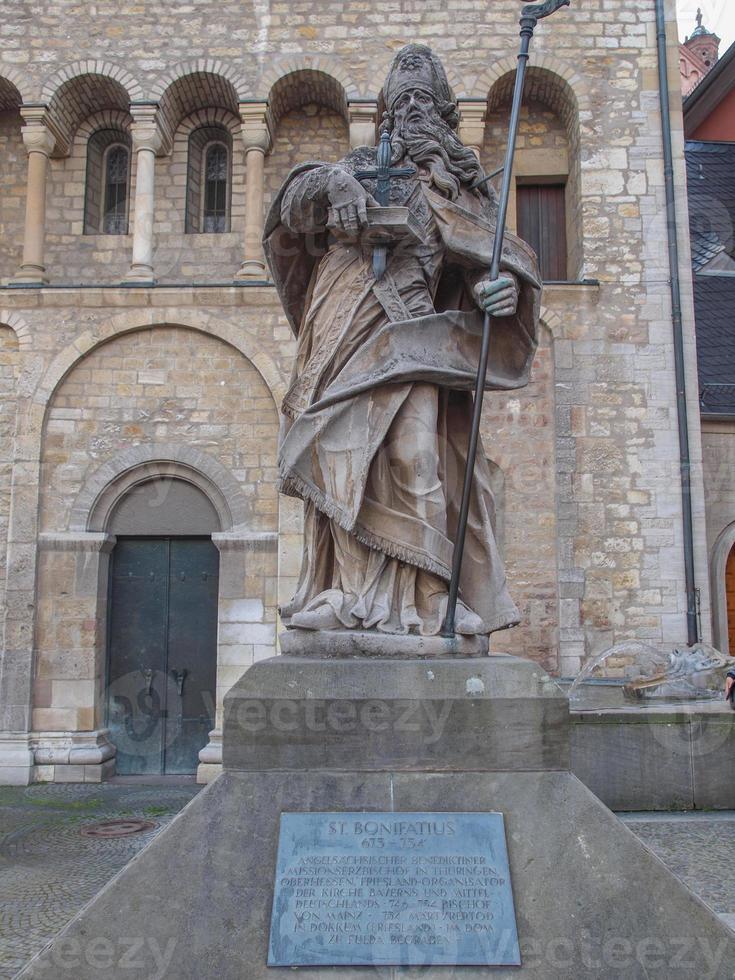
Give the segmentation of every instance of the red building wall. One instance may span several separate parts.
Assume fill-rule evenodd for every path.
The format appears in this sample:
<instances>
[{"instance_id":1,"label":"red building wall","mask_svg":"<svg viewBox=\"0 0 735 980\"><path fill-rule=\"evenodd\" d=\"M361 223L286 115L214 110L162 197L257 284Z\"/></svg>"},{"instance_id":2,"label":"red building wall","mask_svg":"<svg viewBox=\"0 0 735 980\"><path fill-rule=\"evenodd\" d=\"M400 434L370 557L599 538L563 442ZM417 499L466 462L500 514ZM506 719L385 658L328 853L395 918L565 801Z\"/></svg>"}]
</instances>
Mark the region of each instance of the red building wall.
<instances>
[{"instance_id":1,"label":"red building wall","mask_svg":"<svg viewBox=\"0 0 735 980\"><path fill-rule=\"evenodd\" d=\"M735 88L722 100L701 125L693 133L688 134L688 138L703 141L735 142Z\"/></svg>"}]
</instances>

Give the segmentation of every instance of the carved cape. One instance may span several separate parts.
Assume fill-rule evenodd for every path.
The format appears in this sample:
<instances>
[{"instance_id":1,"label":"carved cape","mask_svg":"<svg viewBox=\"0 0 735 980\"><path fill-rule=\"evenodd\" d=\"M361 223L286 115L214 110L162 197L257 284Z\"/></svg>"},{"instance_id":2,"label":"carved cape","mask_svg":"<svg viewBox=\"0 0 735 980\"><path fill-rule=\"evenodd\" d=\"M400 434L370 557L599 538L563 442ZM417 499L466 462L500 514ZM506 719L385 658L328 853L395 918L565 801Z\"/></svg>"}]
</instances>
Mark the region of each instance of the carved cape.
<instances>
[{"instance_id":1,"label":"carved cape","mask_svg":"<svg viewBox=\"0 0 735 980\"><path fill-rule=\"evenodd\" d=\"M465 191L457 204L423 185L422 189L440 234L444 252L442 272L430 314L412 315L401 300L401 276L392 274L390 257L385 281L375 284L367 255L360 274L332 278L333 292L350 283L362 297L373 291L383 308L369 335L335 368L340 336L336 329L334 350L311 350L308 312L314 302L324 302L320 263L325 254L336 260L323 232L296 235L281 222L281 202L290 182L322 163L295 167L272 205L265 227L264 246L275 284L300 347L293 382L283 406L284 422L279 457L281 491L311 501L319 511L370 547L448 580L472 404L471 396L479 358L483 316L471 295L471 287L490 267L494 228L486 213L463 206L473 202ZM447 533L374 504L365 494L369 473L398 410L415 382L429 382L444 391L438 437L446 483ZM508 234L501 268L516 275L520 289L519 307L515 316L494 320L486 388L512 390L527 384L536 344L541 287L535 255L525 243ZM493 537L494 508L487 461L480 450L469 525L467 554L461 584L463 600L481 616L488 631L517 621L517 611L507 595L504 575Z\"/></svg>"}]
</instances>

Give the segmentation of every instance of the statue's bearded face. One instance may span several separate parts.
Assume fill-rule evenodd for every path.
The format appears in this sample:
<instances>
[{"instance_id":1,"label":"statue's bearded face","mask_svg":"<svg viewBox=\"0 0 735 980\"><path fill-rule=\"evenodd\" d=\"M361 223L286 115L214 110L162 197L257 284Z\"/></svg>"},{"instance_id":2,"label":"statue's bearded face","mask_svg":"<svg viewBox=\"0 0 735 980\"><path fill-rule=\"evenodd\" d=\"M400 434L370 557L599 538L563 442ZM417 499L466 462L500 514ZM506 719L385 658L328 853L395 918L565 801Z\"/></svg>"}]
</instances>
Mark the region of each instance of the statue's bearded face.
<instances>
[{"instance_id":1,"label":"statue's bearded face","mask_svg":"<svg viewBox=\"0 0 735 980\"><path fill-rule=\"evenodd\" d=\"M410 126L411 123L434 115L441 122L441 118L438 113L432 96L426 92L418 90L404 92L397 100L393 110L396 129L401 129L405 126Z\"/></svg>"},{"instance_id":2,"label":"statue's bearded face","mask_svg":"<svg viewBox=\"0 0 735 980\"><path fill-rule=\"evenodd\" d=\"M389 115L389 126L392 122L393 161L397 162L406 157L428 169L434 185L454 200L458 195L461 185L469 186L485 175L473 151L463 145L461 141L442 114L442 107L453 112L455 107L448 103L440 107L430 94L420 89L404 91L395 102Z\"/></svg>"}]
</instances>

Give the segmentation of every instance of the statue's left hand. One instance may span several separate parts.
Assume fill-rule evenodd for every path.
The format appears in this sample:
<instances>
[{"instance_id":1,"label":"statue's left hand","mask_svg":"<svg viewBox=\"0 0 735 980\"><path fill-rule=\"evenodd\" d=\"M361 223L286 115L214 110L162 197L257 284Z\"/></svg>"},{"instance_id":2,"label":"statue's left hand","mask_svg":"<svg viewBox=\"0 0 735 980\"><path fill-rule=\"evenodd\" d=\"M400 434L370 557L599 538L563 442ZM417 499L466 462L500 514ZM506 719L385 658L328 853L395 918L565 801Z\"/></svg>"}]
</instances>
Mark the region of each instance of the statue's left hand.
<instances>
[{"instance_id":1,"label":"statue's left hand","mask_svg":"<svg viewBox=\"0 0 735 980\"><path fill-rule=\"evenodd\" d=\"M504 274L495 280L482 280L476 284L474 288L475 298L480 308L493 317L499 317L512 316L517 310L519 295L518 288L515 278Z\"/></svg>"}]
</instances>

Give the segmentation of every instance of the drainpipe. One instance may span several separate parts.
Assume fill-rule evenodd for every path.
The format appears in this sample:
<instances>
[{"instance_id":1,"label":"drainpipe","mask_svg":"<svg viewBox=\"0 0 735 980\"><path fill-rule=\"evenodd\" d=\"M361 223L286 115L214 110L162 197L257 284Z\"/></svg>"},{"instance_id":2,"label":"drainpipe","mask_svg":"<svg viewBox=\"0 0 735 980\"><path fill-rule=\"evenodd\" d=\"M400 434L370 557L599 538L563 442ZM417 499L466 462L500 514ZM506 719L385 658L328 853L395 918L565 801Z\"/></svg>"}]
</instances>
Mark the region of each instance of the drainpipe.
<instances>
[{"instance_id":1,"label":"drainpipe","mask_svg":"<svg viewBox=\"0 0 735 980\"><path fill-rule=\"evenodd\" d=\"M684 557L687 604L687 633L689 646L700 641L697 615L697 593L695 581L693 523L691 492L691 467L686 396L681 293L679 271L679 251L677 237L677 227L668 74L667 43L664 0L655 0L658 56L659 89L662 125L668 244L672 309L672 317L682 497Z\"/></svg>"}]
</instances>

